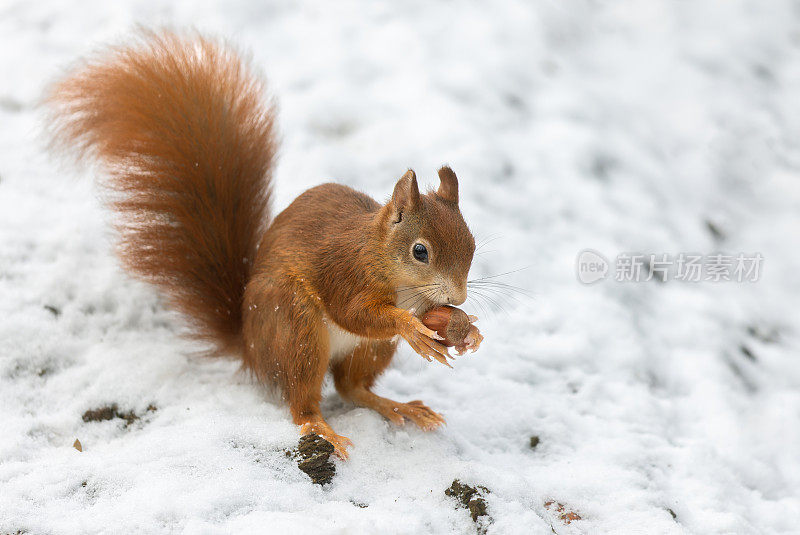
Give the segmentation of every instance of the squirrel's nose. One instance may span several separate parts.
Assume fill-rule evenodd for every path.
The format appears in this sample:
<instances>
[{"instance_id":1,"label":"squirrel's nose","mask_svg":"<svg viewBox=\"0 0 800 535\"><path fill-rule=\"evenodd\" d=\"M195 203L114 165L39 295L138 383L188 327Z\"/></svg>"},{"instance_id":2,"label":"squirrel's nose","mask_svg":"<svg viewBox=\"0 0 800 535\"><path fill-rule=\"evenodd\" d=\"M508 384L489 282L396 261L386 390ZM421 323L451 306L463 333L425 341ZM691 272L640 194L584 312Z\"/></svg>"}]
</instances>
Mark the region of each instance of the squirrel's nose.
<instances>
[{"instance_id":1,"label":"squirrel's nose","mask_svg":"<svg viewBox=\"0 0 800 535\"><path fill-rule=\"evenodd\" d=\"M467 290L465 284L463 287L459 286L454 286L449 293L448 298L449 304L456 306L463 304L466 300L467 296Z\"/></svg>"}]
</instances>

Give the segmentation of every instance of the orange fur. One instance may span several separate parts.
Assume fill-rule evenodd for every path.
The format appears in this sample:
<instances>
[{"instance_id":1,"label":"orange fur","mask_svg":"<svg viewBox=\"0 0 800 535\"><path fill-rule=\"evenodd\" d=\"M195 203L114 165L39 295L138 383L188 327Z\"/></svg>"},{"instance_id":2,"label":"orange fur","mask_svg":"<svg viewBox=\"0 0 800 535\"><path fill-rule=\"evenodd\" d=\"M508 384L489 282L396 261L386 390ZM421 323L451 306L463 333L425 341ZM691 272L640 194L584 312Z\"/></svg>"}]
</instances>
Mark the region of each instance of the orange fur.
<instances>
[{"instance_id":1,"label":"orange fur","mask_svg":"<svg viewBox=\"0 0 800 535\"><path fill-rule=\"evenodd\" d=\"M397 403L370 392L375 380L391 361L399 334L423 357L447 364L448 350L418 318L428 309L439 304L460 304L466 298L466 280L475 244L458 208L458 181L450 168L440 169L440 190L420 195L414 173L409 170L396 184L391 200L384 205L343 185L325 184L304 192L266 227L275 149L274 110L265 104L261 82L232 50L203 37L148 32L135 47L117 48L82 65L53 87L48 96L57 144L97 158L108 177L106 183L116 195L112 204L119 215L122 261L132 272L157 285L194 326L196 336L212 343L217 353L236 353L261 381L279 386L295 421L304 432L317 432L332 442L341 456L350 442L333 431L319 412L320 392L325 372L331 367L338 391L346 398L373 409L399 424L405 417L429 430L445 420L419 402ZM414 246L425 243L429 256L424 262L414 256Z\"/></svg>"},{"instance_id":2,"label":"orange fur","mask_svg":"<svg viewBox=\"0 0 800 535\"><path fill-rule=\"evenodd\" d=\"M218 353L234 350L240 347L242 296L267 217L272 169L276 147L272 109L264 106L263 85L234 52L202 36L183 37L167 33L145 33L137 46L112 49L82 64L51 88L46 97L56 145L98 159L108 177L104 184L110 189L120 235L119 251L123 264L136 275L158 286L192 323L195 335L213 343Z\"/></svg>"}]
</instances>

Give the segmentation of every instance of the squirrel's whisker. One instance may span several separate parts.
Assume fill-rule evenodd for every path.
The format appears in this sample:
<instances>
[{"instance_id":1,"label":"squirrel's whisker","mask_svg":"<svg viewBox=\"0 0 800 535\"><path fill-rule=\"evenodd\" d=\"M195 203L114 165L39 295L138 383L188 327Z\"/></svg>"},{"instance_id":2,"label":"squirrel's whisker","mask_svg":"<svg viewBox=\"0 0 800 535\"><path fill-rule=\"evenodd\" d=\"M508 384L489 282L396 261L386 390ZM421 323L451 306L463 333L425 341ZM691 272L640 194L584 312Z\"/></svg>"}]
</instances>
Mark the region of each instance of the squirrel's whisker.
<instances>
[{"instance_id":1,"label":"squirrel's whisker","mask_svg":"<svg viewBox=\"0 0 800 535\"><path fill-rule=\"evenodd\" d=\"M488 244L502 237L500 234L492 234L482 240L481 241L476 247L475 251L477 251Z\"/></svg>"},{"instance_id":2,"label":"squirrel's whisker","mask_svg":"<svg viewBox=\"0 0 800 535\"><path fill-rule=\"evenodd\" d=\"M481 309L483 315L490 314L483 302L482 297L478 294L474 292L468 292L467 300L472 302Z\"/></svg>"},{"instance_id":3,"label":"squirrel's whisker","mask_svg":"<svg viewBox=\"0 0 800 535\"><path fill-rule=\"evenodd\" d=\"M491 296L486 293L479 291L475 290L476 294L480 296L489 302L495 308L501 308L498 302Z\"/></svg>"},{"instance_id":4,"label":"squirrel's whisker","mask_svg":"<svg viewBox=\"0 0 800 535\"><path fill-rule=\"evenodd\" d=\"M468 284L471 283L479 282L500 277L505 276L525 270L530 268L532 266L525 266L520 268L502 273L497 274L479 278L475 279L467 280Z\"/></svg>"},{"instance_id":5,"label":"squirrel's whisker","mask_svg":"<svg viewBox=\"0 0 800 535\"><path fill-rule=\"evenodd\" d=\"M494 281L476 281L478 282L468 283L467 287L493 291L506 296L513 297L516 295L520 295L529 298L533 298L532 294L523 288L503 283L499 283Z\"/></svg>"},{"instance_id":6,"label":"squirrel's whisker","mask_svg":"<svg viewBox=\"0 0 800 535\"><path fill-rule=\"evenodd\" d=\"M506 309L496 300L492 296L488 295L482 291L473 289L473 295L480 299L484 300L488 303L491 310L496 311L502 311L506 312Z\"/></svg>"},{"instance_id":7,"label":"squirrel's whisker","mask_svg":"<svg viewBox=\"0 0 800 535\"><path fill-rule=\"evenodd\" d=\"M428 288L430 289L425 289L414 292L410 295L405 297L405 298L398 302L398 306L408 302L427 292L430 292L436 290L433 288Z\"/></svg>"},{"instance_id":8,"label":"squirrel's whisker","mask_svg":"<svg viewBox=\"0 0 800 535\"><path fill-rule=\"evenodd\" d=\"M489 308L487 302L486 304L482 297L475 295L472 296L472 301L475 305L479 307L481 311L481 314L483 317L490 316L495 312Z\"/></svg>"},{"instance_id":9,"label":"squirrel's whisker","mask_svg":"<svg viewBox=\"0 0 800 535\"><path fill-rule=\"evenodd\" d=\"M506 298L513 299L517 300L518 296L521 297L528 297L521 294L516 294L512 292L508 291L504 289L490 288L474 288L474 287L470 290L478 291L482 291L490 295L500 297Z\"/></svg>"},{"instance_id":10,"label":"squirrel's whisker","mask_svg":"<svg viewBox=\"0 0 800 535\"><path fill-rule=\"evenodd\" d=\"M431 288L422 294L414 304L412 308L416 308L416 307L427 299L431 299L437 290L437 288Z\"/></svg>"},{"instance_id":11,"label":"squirrel's whisker","mask_svg":"<svg viewBox=\"0 0 800 535\"><path fill-rule=\"evenodd\" d=\"M414 308L422 301L427 297L433 294L438 288L429 288L417 292L407 297L398 303L398 307L414 299L414 301L411 306L408 307L409 309Z\"/></svg>"}]
</instances>

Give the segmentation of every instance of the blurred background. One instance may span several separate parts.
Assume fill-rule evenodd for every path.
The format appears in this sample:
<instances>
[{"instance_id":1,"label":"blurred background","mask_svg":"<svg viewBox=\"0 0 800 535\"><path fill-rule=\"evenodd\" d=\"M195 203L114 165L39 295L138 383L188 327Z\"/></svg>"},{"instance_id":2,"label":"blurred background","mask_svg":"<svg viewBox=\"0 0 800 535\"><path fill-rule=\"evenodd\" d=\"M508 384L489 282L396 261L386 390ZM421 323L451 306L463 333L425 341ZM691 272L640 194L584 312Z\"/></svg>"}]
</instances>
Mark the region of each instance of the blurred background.
<instances>
[{"instance_id":1,"label":"blurred background","mask_svg":"<svg viewBox=\"0 0 800 535\"><path fill-rule=\"evenodd\" d=\"M791 1L512 1L484 2L140 1L5 1L0 3L0 417L0 533L95 533L116 525L123 532L296 532L471 533L472 520L442 493L455 477L489 487L487 533L790 533L800 522L800 380L798 322L800 246L800 5ZM250 55L278 104L282 145L276 179L277 210L310 186L333 179L384 200L406 168L414 168L422 185L435 186L437 167L448 162L460 177L462 210L481 247L472 274L506 283L487 296L474 295L463 308L479 315L486 340L478 353L458 360L454 371L430 366L405 347L378 387L387 397L424 400L449 418L446 430L432 434L391 428L377 416L345 404L327 387L324 408L333 426L357 444L327 489L312 487L282 453L298 439L285 411L237 371L236 362L195 359L192 344L177 338L181 327L152 289L128 278L113 258L113 237L90 170L67 170L47 154L37 102L44 88L74 61L104 45L124 42L137 25L193 28L224 38ZM759 277L751 281L615 280L615 258L628 254L762 255ZM159 409L138 427L81 422L84 410L112 402L142 413L151 402ZM589 248L610 262L607 278L586 286L576 276L578 254ZM547 502L563 504L582 519L568 523ZM88 447L81 455L70 447L76 436Z\"/></svg>"}]
</instances>

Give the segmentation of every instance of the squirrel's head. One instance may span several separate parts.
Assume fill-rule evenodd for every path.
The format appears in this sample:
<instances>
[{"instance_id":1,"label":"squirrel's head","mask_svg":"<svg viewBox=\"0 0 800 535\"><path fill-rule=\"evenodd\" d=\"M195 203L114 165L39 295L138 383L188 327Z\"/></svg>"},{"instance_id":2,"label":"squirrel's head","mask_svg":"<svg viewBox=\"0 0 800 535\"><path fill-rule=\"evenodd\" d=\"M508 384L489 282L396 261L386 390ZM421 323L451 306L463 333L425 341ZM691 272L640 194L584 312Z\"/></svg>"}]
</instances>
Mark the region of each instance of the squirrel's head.
<instances>
[{"instance_id":1,"label":"squirrel's head","mask_svg":"<svg viewBox=\"0 0 800 535\"><path fill-rule=\"evenodd\" d=\"M461 214L458 204L458 181L454 172L446 166L439 170L440 185L436 191L420 194L415 174L411 169L396 183L391 199L384 208L382 221L392 274L399 293L406 302L397 304L405 308L417 308L443 304L460 305L467 299L467 279L475 248L475 241Z\"/></svg>"}]
</instances>

